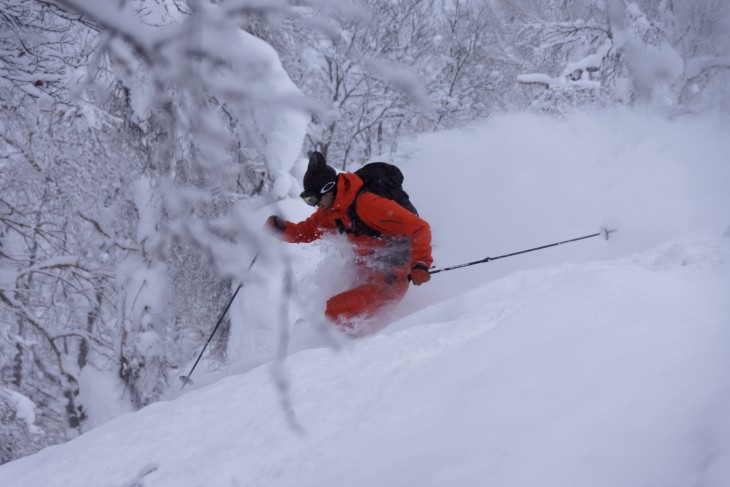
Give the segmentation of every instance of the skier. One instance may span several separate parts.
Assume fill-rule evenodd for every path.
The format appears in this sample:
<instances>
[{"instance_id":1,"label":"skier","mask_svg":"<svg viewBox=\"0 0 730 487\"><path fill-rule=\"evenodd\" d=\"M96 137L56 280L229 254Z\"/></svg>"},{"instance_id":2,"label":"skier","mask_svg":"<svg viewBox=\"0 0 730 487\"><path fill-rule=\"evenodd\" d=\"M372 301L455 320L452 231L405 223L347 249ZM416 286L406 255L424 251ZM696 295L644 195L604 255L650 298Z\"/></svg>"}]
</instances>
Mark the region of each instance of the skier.
<instances>
[{"instance_id":1,"label":"skier","mask_svg":"<svg viewBox=\"0 0 730 487\"><path fill-rule=\"evenodd\" d=\"M385 306L399 302L406 293L410 281L419 286L430 280L429 268L432 264L430 227L428 223L393 200L368 191L360 177L354 173L337 173L319 152L312 152L303 181L304 190L300 195L307 204L317 207L316 211L302 223L292 223L272 214L265 224L282 240L293 243L309 243L329 233L345 233L353 247L356 258L356 281L353 288L331 297L327 302L325 316L342 330L350 334L358 334L363 331L355 329L356 322L372 317Z\"/></svg>"}]
</instances>

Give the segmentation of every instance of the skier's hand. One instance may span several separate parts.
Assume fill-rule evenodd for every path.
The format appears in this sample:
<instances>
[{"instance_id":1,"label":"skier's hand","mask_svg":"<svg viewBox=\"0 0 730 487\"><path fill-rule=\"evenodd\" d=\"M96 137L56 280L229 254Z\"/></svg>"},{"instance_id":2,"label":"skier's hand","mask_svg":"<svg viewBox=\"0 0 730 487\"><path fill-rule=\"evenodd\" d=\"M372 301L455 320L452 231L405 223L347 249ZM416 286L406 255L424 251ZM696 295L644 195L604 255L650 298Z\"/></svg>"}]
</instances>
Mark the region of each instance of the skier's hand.
<instances>
[{"instance_id":1,"label":"skier's hand","mask_svg":"<svg viewBox=\"0 0 730 487\"><path fill-rule=\"evenodd\" d=\"M410 280L416 285L419 286L427 282L432 278L425 263L417 262L413 267L409 276Z\"/></svg>"},{"instance_id":2,"label":"skier's hand","mask_svg":"<svg viewBox=\"0 0 730 487\"><path fill-rule=\"evenodd\" d=\"M266 221L265 226L270 229L280 233L284 232L286 226L286 222L280 217L275 215L271 215Z\"/></svg>"}]
</instances>

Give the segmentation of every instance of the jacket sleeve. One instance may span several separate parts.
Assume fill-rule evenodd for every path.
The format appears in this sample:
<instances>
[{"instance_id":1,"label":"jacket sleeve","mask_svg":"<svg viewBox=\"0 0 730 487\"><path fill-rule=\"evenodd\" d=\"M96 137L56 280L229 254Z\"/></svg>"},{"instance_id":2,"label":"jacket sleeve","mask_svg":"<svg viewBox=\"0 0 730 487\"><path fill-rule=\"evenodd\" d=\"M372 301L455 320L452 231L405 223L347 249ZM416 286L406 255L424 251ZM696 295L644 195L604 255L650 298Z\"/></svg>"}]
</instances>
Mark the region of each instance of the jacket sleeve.
<instances>
[{"instance_id":1,"label":"jacket sleeve","mask_svg":"<svg viewBox=\"0 0 730 487\"><path fill-rule=\"evenodd\" d=\"M284 240L293 243L308 243L320 238L325 231L329 230L331 226L326 218L322 209L318 208L310 217L303 221L298 223L286 221L286 226L280 237Z\"/></svg>"},{"instance_id":2,"label":"jacket sleeve","mask_svg":"<svg viewBox=\"0 0 730 487\"><path fill-rule=\"evenodd\" d=\"M392 200L369 193L364 193L358 198L357 213L364 223L386 236L403 236L409 239L411 247L411 267L420 261L430 268L433 261L431 253L431 232L430 225L418 216L405 209Z\"/></svg>"}]
</instances>

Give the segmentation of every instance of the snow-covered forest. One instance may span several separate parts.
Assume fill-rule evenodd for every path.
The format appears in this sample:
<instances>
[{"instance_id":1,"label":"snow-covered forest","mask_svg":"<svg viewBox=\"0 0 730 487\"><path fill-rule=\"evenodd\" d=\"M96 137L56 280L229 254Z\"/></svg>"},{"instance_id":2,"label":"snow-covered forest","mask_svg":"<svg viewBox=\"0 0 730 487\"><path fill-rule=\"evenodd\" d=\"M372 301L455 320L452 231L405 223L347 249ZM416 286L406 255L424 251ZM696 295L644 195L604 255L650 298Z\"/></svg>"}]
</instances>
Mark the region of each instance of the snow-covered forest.
<instances>
[{"instance_id":1,"label":"snow-covered forest","mask_svg":"<svg viewBox=\"0 0 730 487\"><path fill-rule=\"evenodd\" d=\"M577 293L597 274L613 319L630 318L623 304L648 311L628 298L651 287L651 278L634 268L671 269L667 294L648 294L657 303L690 292L727 291L727 235L694 236L692 242L667 244L692 231L730 225L729 209L730 3L723 0L129 0L0 0L0 463L6 463L83 435L115 417L179 395L180 383L208 339L213 325L239 283L244 283L238 300L214 337L197 372L203 385L284 356L287 344L307 349L306 338L286 331L300 317L317 325L318 303L343 278L320 266L326 259L338 266L348 257L330 241L312 249L284 249L261 230L264 217L277 211L302 219L310 209L297 200L308 152L319 149L337 169L349 171L375 159L402 164L408 190L433 228L436 264L448 265L579 235L603 224L622 226L613 246L561 249L548 264L565 266L539 272L539 256L491 266L489 275L463 270L460 278L433 282L394 310L393 342L377 341L392 353L435 354L446 348L430 327L421 338L413 330L418 323L460 322L475 328L454 336L455 343L487 331L504 314L479 300L485 298L510 309L547 286L557 300L566 298L557 281L579 274L567 287ZM728 310L714 294L672 309L662 318L689 336L683 317L707 311L706 319L696 320L708 336L687 338L698 361L709 343L711 365L727 365L708 337L728 338L716 323L730 324ZM277 368L227 380L230 389L269 380L284 410L313 407L295 384L300 375ZM696 289L682 280L694 270L721 269ZM633 291L618 292L617 274L635 280ZM658 326L644 330L638 342L650 347ZM350 346L324 332L324 343L335 349ZM701 382L702 399L715 395L715 383ZM504 350L518 357L526 351L514 340ZM186 404L199 407L202 393L196 390ZM217 384L210 397L222 401L224 386ZM436 312L423 307L457 298ZM301 356L293 361L310 370L315 365ZM535 311L561 313L557 303ZM436 341L432 351L411 345ZM566 342L579 347L566 325ZM457 356L443 361L457 371ZM662 366L679 358L666 352ZM688 394L694 391L691 382L680 382ZM626 357L636 366L640 351ZM365 390L379 391L375 378ZM612 258L613 264L585 264ZM373 356L390 363L382 350Z\"/></svg>"}]
</instances>

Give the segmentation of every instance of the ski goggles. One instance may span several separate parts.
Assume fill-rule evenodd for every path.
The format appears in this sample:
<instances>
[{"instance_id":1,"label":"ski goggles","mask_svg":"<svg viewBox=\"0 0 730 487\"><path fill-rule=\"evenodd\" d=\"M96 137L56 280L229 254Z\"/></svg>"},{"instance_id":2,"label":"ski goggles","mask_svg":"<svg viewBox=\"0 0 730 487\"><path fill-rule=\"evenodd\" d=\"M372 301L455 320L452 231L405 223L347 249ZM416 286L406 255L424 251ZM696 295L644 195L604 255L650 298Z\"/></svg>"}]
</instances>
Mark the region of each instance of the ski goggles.
<instances>
[{"instance_id":1,"label":"ski goggles","mask_svg":"<svg viewBox=\"0 0 730 487\"><path fill-rule=\"evenodd\" d=\"M318 205L324 195L333 189L336 185L336 181L331 181L324 186L319 193L311 192L306 191L301 193L300 196L304 202L308 205L313 207Z\"/></svg>"}]
</instances>

